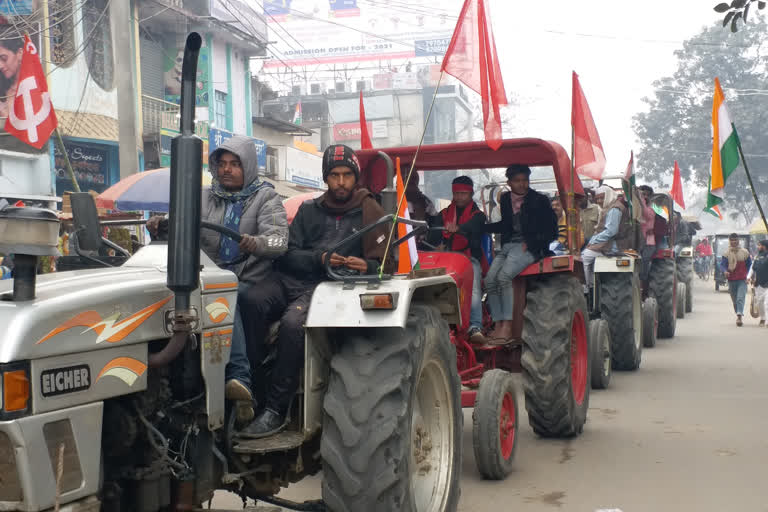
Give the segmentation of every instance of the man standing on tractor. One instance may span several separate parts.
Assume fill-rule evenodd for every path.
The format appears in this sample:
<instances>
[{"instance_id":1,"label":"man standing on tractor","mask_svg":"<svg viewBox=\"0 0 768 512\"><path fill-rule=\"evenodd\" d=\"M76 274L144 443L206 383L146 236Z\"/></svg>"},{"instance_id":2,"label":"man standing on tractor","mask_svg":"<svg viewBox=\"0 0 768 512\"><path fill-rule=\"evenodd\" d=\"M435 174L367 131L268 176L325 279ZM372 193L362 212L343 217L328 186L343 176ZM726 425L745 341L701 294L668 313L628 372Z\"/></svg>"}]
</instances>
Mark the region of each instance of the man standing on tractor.
<instances>
[{"instance_id":1,"label":"man standing on tractor","mask_svg":"<svg viewBox=\"0 0 768 512\"><path fill-rule=\"evenodd\" d=\"M272 272L274 259L283 254L288 246L288 227L285 209L279 196L270 184L259 179L257 149L252 139L244 136L235 136L222 143L209 157L212 184L202 191L201 220L222 225L242 234L242 241L238 243L225 235L206 229L201 230L200 247L219 267L226 268L236 274L239 282L238 303L235 309L230 358L226 368L226 398L237 402L237 417L239 422L246 423L254 418L250 363L247 350L253 323L241 304L246 293L253 287L258 287ZM167 217L154 215L146 224L153 237L167 230Z\"/></svg>"},{"instance_id":2,"label":"man standing on tractor","mask_svg":"<svg viewBox=\"0 0 768 512\"><path fill-rule=\"evenodd\" d=\"M459 176L452 181L452 201L448 207L441 211L440 215L434 219L433 226L445 226L442 238L442 244L450 251L463 253L472 261L473 271L473 282L469 331L469 338L472 343L484 344L486 339L482 331L483 321L482 298L482 269L487 267L482 248L482 238L485 232L486 216L473 200L474 188L473 180L466 176ZM430 238L433 246L440 243L433 234Z\"/></svg>"},{"instance_id":3,"label":"man standing on tractor","mask_svg":"<svg viewBox=\"0 0 768 512\"><path fill-rule=\"evenodd\" d=\"M514 164L506 170L507 183L511 191L503 193L500 198L501 221L484 225L485 233L501 233L502 249L495 257L486 278L489 309L496 326L489 337L492 343L499 344L509 343L512 336L512 324L514 308L514 296L513 279L530 264L550 254L549 244L557 238L557 218L553 210L548 197L529 188L529 180L531 171L528 166Z\"/></svg>"},{"instance_id":4,"label":"man standing on tractor","mask_svg":"<svg viewBox=\"0 0 768 512\"><path fill-rule=\"evenodd\" d=\"M747 281L751 283L755 288L755 300L758 306L760 320L759 324L761 327L766 325L766 315L768 300L768 240L763 240L758 243L758 254L751 267L747 276Z\"/></svg>"},{"instance_id":5,"label":"man standing on tractor","mask_svg":"<svg viewBox=\"0 0 768 512\"><path fill-rule=\"evenodd\" d=\"M642 288L642 299L647 298L649 289L649 280L652 263L652 258L656 251L655 226L655 219L656 215L651 206L651 199L654 193L653 189L647 185L642 185L638 187L642 203L642 222L641 227L644 237L645 244L641 250L641 266L639 276Z\"/></svg>"},{"instance_id":6,"label":"man standing on tractor","mask_svg":"<svg viewBox=\"0 0 768 512\"><path fill-rule=\"evenodd\" d=\"M734 311L737 315L736 326L743 326L742 320L747 288L747 275L751 265L751 257L749 252L740 246L740 241L739 237L736 233L732 233L729 237L729 242L730 246L728 250L722 257L720 265L728 281L729 292L733 303Z\"/></svg>"},{"instance_id":7,"label":"man standing on tractor","mask_svg":"<svg viewBox=\"0 0 768 512\"><path fill-rule=\"evenodd\" d=\"M329 253L337 244L355 232L381 219L385 213L370 191L359 186L360 171L357 157L352 149L343 145L332 145L325 150L322 162L323 177L328 189L321 197L302 203L290 227L287 253L277 262L278 271L256 288L252 288L245 301L248 313L255 327L249 352L252 364L259 367L267 356L267 339L270 323L281 320L276 343L276 357L271 372L265 382L260 383L254 388L261 411L250 425L241 432L243 437L258 438L270 435L285 427L290 405L299 385L301 370L304 360L305 323L314 290L319 283L327 279L326 262L340 274L376 274L383 260L389 230L383 226L370 232L356 243L342 248L336 253ZM265 375L264 369L259 368L253 375Z\"/></svg>"},{"instance_id":8,"label":"man standing on tractor","mask_svg":"<svg viewBox=\"0 0 768 512\"><path fill-rule=\"evenodd\" d=\"M594 236L587 242L587 246L582 252L586 285L591 289L594 285L594 262L598 256L621 253L631 248L633 236L629 216L629 210L624 198L609 186L603 185L596 190L596 200L601 206L603 211Z\"/></svg>"}]
</instances>

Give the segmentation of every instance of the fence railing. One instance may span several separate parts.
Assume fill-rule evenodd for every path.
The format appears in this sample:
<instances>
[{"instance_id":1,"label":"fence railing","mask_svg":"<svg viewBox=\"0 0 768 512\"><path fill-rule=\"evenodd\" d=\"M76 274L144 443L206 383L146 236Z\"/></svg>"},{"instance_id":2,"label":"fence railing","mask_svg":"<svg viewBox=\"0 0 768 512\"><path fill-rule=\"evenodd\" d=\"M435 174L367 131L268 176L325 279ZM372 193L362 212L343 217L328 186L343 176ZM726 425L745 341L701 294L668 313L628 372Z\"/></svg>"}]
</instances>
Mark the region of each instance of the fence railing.
<instances>
[{"instance_id":1,"label":"fence railing","mask_svg":"<svg viewBox=\"0 0 768 512\"><path fill-rule=\"evenodd\" d=\"M152 135L159 134L162 127L172 127L178 125L178 117L180 113L179 105L161 99L146 95L142 95L142 103L143 131L145 135Z\"/></svg>"}]
</instances>

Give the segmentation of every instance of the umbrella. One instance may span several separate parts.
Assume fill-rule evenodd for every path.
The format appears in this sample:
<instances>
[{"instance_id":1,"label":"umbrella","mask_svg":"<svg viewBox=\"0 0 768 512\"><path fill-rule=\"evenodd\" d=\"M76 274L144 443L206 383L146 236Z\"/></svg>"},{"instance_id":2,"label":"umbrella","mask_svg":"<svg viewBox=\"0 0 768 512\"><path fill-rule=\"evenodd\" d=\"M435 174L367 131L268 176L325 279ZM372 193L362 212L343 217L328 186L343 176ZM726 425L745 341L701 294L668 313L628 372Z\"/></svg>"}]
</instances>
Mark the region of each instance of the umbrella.
<instances>
[{"instance_id":1,"label":"umbrella","mask_svg":"<svg viewBox=\"0 0 768 512\"><path fill-rule=\"evenodd\" d=\"M768 234L762 219L758 218L749 228L749 233L754 235L759 234Z\"/></svg>"},{"instance_id":2,"label":"umbrella","mask_svg":"<svg viewBox=\"0 0 768 512\"><path fill-rule=\"evenodd\" d=\"M306 201L316 198L323 194L322 190L315 192L311 192L297 195L289 198L283 201L283 204L287 214L288 223L290 224L296 215L300 206Z\"/></svg>"},{"instance_id":3,"label":"umbrella","mask_svg":"<svg viewBox=\"0 0 768 512\"><path fill-rule=\"evenodd\" d=\"M170 186L170 168L161 168L135 174L121 180L96 197L96 207L124 211L138 211L143 210L163 212L167 212L169 208ZM210 184L211 180L210 174L205 172L203 176L203 184Z\"/></svg>"}]
</instances>

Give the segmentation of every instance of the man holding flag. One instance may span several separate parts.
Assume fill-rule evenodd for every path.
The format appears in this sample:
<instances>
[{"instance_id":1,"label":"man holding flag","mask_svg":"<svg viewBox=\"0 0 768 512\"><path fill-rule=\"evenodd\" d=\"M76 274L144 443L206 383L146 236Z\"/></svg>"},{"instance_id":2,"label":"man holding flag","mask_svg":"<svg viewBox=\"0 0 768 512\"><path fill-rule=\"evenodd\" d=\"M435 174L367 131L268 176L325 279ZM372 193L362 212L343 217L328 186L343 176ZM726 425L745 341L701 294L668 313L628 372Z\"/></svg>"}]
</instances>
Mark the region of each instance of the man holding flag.
<instances>
[{"instance_id":1,"label":"man holding flag","mask_svg":"<svg viewBox=\"0 0 768 512\"><path fill-rule=\"evenodd\" d=\"M471 342L480 344L485 343L486 339L482 332L482 290L481 286L483 270L485 260L482 249L482 240L486 220L486 216L473 200L474 188L473 180L467 176L459 176L453 180L452 187L453 199L449 206L441 211L440 215L436 217L433 226L445 226L441 241L439 231L431 231L430 244L435 245L442 244L450 251L463 253L470 258L473 268L473 281L469 333Z\"/></svg>"}]
</instances>

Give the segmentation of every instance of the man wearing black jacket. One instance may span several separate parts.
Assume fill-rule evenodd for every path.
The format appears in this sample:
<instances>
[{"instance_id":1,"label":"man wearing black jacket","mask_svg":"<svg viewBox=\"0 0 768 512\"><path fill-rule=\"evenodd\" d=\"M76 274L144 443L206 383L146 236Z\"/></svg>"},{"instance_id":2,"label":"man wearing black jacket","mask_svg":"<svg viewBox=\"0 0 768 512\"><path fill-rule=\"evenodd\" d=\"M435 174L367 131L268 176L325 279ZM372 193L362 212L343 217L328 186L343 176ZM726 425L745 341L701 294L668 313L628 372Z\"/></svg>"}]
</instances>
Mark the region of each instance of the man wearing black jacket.
<instances>
[{"instance_id":1,"label":"man wearing black jacket","mask_svg":"<svg viewBox=\"0 0 768 512\"><path fill-rule=\"evenodd\" d=\"M450 251L463 253L471 260L473 268L473 283L469 329L468 333L470 339L473 343L482 344L487 342L482 332L482 263L484 259L481 243L486 221L486 216L472 199L474 191L472 178L465 176L459 176L453 180L452 185L453 200L449 206L441 211L440 215L433 217L433 226L442 226L446 229L442 237L442 244ZM430 233L430 243L437 246L441 241L434 236L440 232L434 231Z\"/></svg>"},{"instance_id":2,"label":"man wearing black jacket","mask_svg":"<svg viewBox=\"0 0 768 512\"><path fill-rule=\"evenodd\" d=\"M766 325L766 316L768 312L766 308L768 304L768 240L761 240L758 245L758 254L750 268L747 278L747 281L755 287L755 295L754 299L757 303L758 307L760 320L759 324L761 327Z\"/></svg>"},{"instance_id":3,"label":"man wearing black jacket","mask_svg":"<svg viewBox=\"0 0 768 512\"><path fill-rule=\"evenodd\" d=\"M502 250L497 253L486 276L487 299L491 315L495 323L495 329L489 336L492 343L502 344L511 340L514 303L513 279L530 264L550 254L549 245L558 235L557 219L548 197L529 188L530 167L522 165L511 165L506 172L507 181L510 191L501 195L500 202L502 219L498 222L484 225L487 233L501 233Z\"/></svg>"},{"instance_id":4,"label":"man wearing black jacket","mask_svg":"<svg viewBox=\"0 0 768 512\"><path fill-rule=\"evenodd\" d=\"M276 432L284 427L290 403L298 387L304 354L304 327L314 290L318 284L326 279L325 264L327 259L338 273L376 274L383 258L388 232L385 227L373 230L354 244L340 249L338 253L329 254L329 250L356 231L379 220L385 213L369 191L358 186L360 172L358 160L353 150L347 146L335 145L326 149L323 158L323 177L329 189L321 196L301 205L289 229L288 251L277 262L278 272L259 287L255 287L243 306L244 315L249 315L254 331L248 339L254 341L249 348L249 359L255 368L254 380L264 372L257 368L267 355L265 343L270 323L281 321L277 339L277 357L268 382L255 383L255 395L263 408L251 424L240 433L244 437L259 438Z\"/></svg>"}]
</instances>

